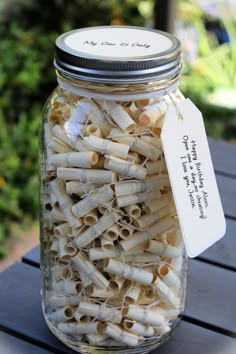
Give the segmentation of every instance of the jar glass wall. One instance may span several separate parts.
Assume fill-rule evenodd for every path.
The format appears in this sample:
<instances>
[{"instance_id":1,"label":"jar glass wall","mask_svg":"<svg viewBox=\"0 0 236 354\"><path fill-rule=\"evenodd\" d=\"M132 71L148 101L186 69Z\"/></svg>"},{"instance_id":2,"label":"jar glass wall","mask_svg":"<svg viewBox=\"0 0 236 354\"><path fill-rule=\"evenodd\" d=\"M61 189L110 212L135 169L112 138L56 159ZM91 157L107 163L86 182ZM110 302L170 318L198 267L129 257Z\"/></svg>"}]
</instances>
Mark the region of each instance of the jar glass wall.
<instances>
[{"instance_id":1,"label":"jar glass wall","mask_svg":"<svg viewBox=\"0 0 236 354\"><path fill-rule=\"evenodd\" d=\"M184 98L178 89L179 70L151 81L146 78L137 82L133 79L127 82L81 78L74 74L70 75L56 65L59 85L50 96L44 108L40 133L41 192L41 264L43 280L43 309L45 318L50 329L60 340L73 349L83 353L146 353L154 349L167 340L177 326L184 311L187 269L187 259L167 169L160 136L168 107L176 104Z\"/></svg>"}]
</instances>

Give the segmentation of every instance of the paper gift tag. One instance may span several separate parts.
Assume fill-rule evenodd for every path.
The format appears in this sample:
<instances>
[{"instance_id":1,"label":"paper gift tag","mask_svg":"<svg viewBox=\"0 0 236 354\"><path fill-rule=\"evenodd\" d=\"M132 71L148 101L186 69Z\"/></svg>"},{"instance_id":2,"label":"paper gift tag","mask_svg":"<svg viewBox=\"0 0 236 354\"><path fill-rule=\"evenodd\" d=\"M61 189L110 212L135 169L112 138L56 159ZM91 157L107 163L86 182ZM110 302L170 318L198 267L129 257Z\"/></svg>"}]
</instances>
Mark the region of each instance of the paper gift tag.
<instances>
[{"instance_id":1,"label":"paper gift tag","mask_svg":"<svg viewBox=\"0 0 236 354\"><path fill-rule=\"evenodd\" d=\"M189 257L194 257L198 255L218 240L225 234L226 226L224 215L213 168L203 120L201 113L193 103L188 98L171 107L167 111L161 135L164 153L174 197L181 228L187 252Z\"/></svg>"}]
</instances>

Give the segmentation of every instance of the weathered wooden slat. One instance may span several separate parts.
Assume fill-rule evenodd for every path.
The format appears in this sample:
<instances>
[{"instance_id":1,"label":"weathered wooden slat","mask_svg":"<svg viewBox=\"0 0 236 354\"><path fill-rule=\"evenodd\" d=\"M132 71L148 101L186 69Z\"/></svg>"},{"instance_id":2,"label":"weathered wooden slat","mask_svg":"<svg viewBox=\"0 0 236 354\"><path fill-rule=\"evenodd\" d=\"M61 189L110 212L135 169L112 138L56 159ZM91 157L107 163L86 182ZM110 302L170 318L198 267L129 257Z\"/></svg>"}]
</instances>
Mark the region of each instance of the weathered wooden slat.
<instances>
[{"instance_id":1,"label":"weathered wooden slat","mask_svg":"<svg viewBox=\"0 0 236 354\"><path fill-rule=\"evenodd\" d=\"M51 350L50 352L39 347L26 342L6 333L0 332L0 353L5 354L52 354Z\"/></svg>"},{"instance_id":2,"label":"weathered wooden slat","mask_svg":"<svg viewBox=\"0 0 236 354\"><path fill-rule=\"evenodd\" d=\"M47 327L42 315L39 290L40 286L40 270L22 263L16 263L0 275L0 285L1 289L0 298L1 307L0 312L0 325L3 327L20 334L22 337L26 337L40 346L50 348L51 351L58 354L73 354L75 352L67 348L52 335ZM197 354L204 349L207 354L222 354L222 348L224 348L224 354L235 354L236 340L232 339L228 337L205 329L183 321L171 339L163 346L153 351L151 354Z\"/></svg>"},{"instance_id":3,"label":"weathered wooden slat","mask_svg":"<svg viewBox=\"0 0 236 354\"><path fill-rule=\"evenodd\" d=\"M223 207L225 215L229 217L234 218L236 219L236 179L233 178L220 175L216 175L216 178Z\"/></svg>"},{"instance_id":4,"label":"weathered wooden slat","mask_svg":"<svg viewBox=\"0 0 236 354\"><path fill-rule=\"evenodd\" d=\"M234 269L236 269L236 258L235 254L236 250L236 220L234 220L226 219L227 228L226 229L226 233L224 237L219 241L209 248L204 252L200 255L200 259L217 263L223 266L230 267Z\"/></svg>"},{"instance_id":5,"label":"weathered wooden slat","mask_svg":"<svg viewBox=\"0 0 236 354\"><path fill-rule=\"evenodd\" d=\"M186 322L182 321L179 327L173 335L168 342L165 343L162 347L158 348L150 353L151 354L197 354L201 353L206 354L236 354L236 340L215 332L209 330Z\"/></svg>"},{"instance_id":6,"label":"weathered wooden slat","mask_svg":"<svg viewBox=\"0 0 236 354\"><path fill-rule=\"evenodd\" d=\"M40 263L40 246L38 245L28 252L22 257L22 260L23 262L36 267L39 267Z\"/></svg>"},{"instance_id":7,"label":"weathered wooden slat","mask_svg":"<svg viewBox=\"0 0 236 354\"><path fill-rule=\"evenodd\" d=\"M236 144L229 143L225 141L220 140L216 140L212 138L208 138L209 147L211 152L212 159L215 171L218 172L231 175L236 177Z\"/></svg>"},{"instance_id":8,"label":"weathered wooden slat","mask_svg":"<svg viewBox=\"0 0 236 354\"><path fill-rule=\"evenodd\" d=\"M189 271L187 291L187 298L186 315L197 320L205 322L209 324L223 329L232 333L236 333L236 308L235 304L236 294L236 272L228 270L212 265L196 260L191 260L189 266Z\"/></svg>"}]
</instances>

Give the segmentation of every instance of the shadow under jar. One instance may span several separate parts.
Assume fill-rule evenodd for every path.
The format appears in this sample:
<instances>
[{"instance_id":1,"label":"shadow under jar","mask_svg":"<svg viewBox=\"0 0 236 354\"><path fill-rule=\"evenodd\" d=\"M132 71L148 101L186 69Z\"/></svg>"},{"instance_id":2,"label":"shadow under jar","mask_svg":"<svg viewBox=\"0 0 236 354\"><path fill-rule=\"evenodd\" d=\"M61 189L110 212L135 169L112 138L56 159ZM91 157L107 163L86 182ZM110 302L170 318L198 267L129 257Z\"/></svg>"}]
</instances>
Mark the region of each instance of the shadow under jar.
<instances>
[{"instance_id":1,"label":"shadow under jar","mask_svg":"<svg viewBox=\"0 0 236 354\"><path fill-rule=\"evenodd\" d=\"M46 321L51 331L68 346L81 353L148 353L167 340L179 322L184 309L187 269L187 260L160 138L166 110L184 98L178 89L181 66L181 43L173 36L167 33L138 27L109 27L84 28L63 34L56 41L56 57L54 63L59 84L48 99L44 109L40 133L41 197L41 264L43 279L43 310Z\"/></svg>"}]
</instances>

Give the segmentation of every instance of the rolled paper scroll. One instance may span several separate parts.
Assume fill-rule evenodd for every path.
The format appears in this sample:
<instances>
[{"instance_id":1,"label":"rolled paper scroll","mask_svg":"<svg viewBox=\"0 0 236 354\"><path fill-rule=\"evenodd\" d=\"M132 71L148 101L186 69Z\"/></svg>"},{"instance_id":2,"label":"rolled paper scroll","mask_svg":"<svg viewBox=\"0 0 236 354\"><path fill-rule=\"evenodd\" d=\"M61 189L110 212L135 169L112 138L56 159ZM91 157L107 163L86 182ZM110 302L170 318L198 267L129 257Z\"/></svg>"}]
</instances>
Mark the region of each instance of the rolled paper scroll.
<instances>
[{"instance_id":1,"label":"rolled paper scroll","mask_svg":"<svg viewBox=\"0 0 236 354\"><path fill-rule=\"evenodd\" d=\"M93 281L91 279L86 276L86 274L77 267L76 266L74 270L77 275L78 273L78 277L83 285L83 289L87 288L93 284ZM71 264L73 268L73 263L71 263Z\"/></svg>"},{"instance_id":2,"label":"rolled paper scroll","mask_svg":"<svg viewBox=\"0 0 236 354\"><path fill-rule=\"evenodd\" d=\"M178 292L180 288L180 280L178 276L174 273L168 265L163 265L158 268L158 273L161 278L165 283L166 284L176 292L178 293Z\"/></svg>"},{"instance_id":3,"label":"rolled paper scroll","mask_svg":"<svg viewBox=\"0 0 236 354\"><path fill-rule=\"evenodd\" d=\"M82 101L84 100L80 100L78 101L79 105L76 104L76 106L71 106L71 113L69 121L75 123L80 124L85 123L86 119L87 116L85 111L83 110L81 106L82 106Z\"/></svg>"},{"instance_id":4,"label":"rolled paper scroll","mask_svg":"<svg viewBox=\"0 0 236 354\"><path fill-rule=\"evenodd\" d=\"M73 204L73 201L67 192L66 194L64 182L60 180L54 180L50 182L50 186L58 201L61 209L68 223L71 227L76 227L80 226L80 222L78 220L72 213L71 208Z\"/></svg>"},{"instance_id":5,"label":"rolled paper scroll","mask_svg":"<svg viewBox=\"0 0 236 354\"><path fill-rule=\"evenodd\" d=\"M88 287L88 296L92 297L93 298L97 298L106 299L106 300L112 296L114 296L114 292L110 289L109 288L101 289L97 289L93 284ZM115 295L116 297L116 292Z\"/></svg>"},{"instance_id":6,"label":"rolled paper scroll","mask_svg":"<svg viewBox=\"0 0 236 354\"><path fill-rule=\"evenodd\" d=\"M169 214L169 208L166 206L164 206L164 207L158 210L151 214L146 214L135 220L134 221L134 225L139 228L142 229L143 229L149 226L155 222L161 219Z\"/></svg>"},{"instance_id":7,"label":"rolled paper scroll","mask_svg":"<svg viewBox=\"0 0 236 354\"><path fill-rule=\"evenodd\" d=\"M156 301L156 293L151 286L145 286L143 287L142 287L139 298L137 300L137 304L141 305L145 305L152 304Z\"/></svg>"},{"instance_id":8,"label":"rolled paper scroll","mask_svg":"<svg viewBox=\"0 0 236 354\"><path fill-rule=\"evenodd\" d=\"M61 140L55 137L48 143L48 148L50 148L52 150L57 153L63 153L70 152L71 150L71 146L70 146Z\"/></svg>"},{"instance_id":9,"label":"rolled paper scroll","mask_svg":"<svg viewBox=\"0 0 236 354\"><path fill-rule=\"evenodd\" d=\"M54 282L53 284L53 288L58 294L60 293L65 294L69 294L73 295L78 293L78 289L80 290L81 283L80 282L76 282L69 280L63 280L59 282Z\"/></svg>"},{"instance_id":10,"label":"rolled paper scroll","mask_svg":"<svg viewBox=\"0 0 236 354\"><path fill-rule=\"evenodd\" d=\"M136 247L142 243L148 240L152 239L158 234L166 230L172 226L174 222L174 221L171 217L167 216L154 224L146 231L139 231L134 233L131 238L121 241L120 244L123 250L127 252L128 251Z\"/></svg>"},{"instance_id":11,"label":"rolled paper scroll","mask_svg":"<svg viewBox=\"0 0 236 354\"><path fill-rule=\"evenodd\" d=\"M92 166L93 169L102 169L102 170L104 169L105 157L106 156L100 155L98 161L95 165Z\"/></svg>"},{"instance_id":12,"label":"rolled paper scroll","mask_svg":"<svg viewBox=\"0 0 236 354\"><path fill-rule=\"evenodd\" d=\"M160 262L160 257L154 253L144 252L140 254L139 253L138 257L134 254L129 255L128 253L122 253L122 257L124 257L125 261L128 262L134 262L138 264L141 263L145 264L146 263L155 263ZM121 256L118 260L122 259Z\"/></svg>"},{"instance_id":13,"label":"rolled paper scroll","mask_svg":"<svg viewBox=\"0 0 236 354\"><path fill-rule=\"evenodd\" d=\"M78 307L77 311L81 313L81 314L85 314L95 318L99 320L108 321L109 321L120 324L122 320L122 314L121 310L118 310L114 308L106 306L105 303L104 303L100 305L88 302L82 301L81 301Z\"/></svg>"},{"instance_id":14,"label":"rolled paper scroll","mask_svg":"<svg viewBox=\"0 0 236 354\"><path fill-rule=\"evenodd\" d=\"M98 331L114 339L119 342L119 343L124 344L131 346L135 346L139 345L140 337L135 335L132 333L122 330L120 326L108 322L108 323L101 322L98 326Z\"/></svg>"},{"instance_id":15,"label":"rolled paper scroll","mask_svg":"<svg viewBox=\"0 0 236 354\"><path fill-rule=\"evenodd\" d=\"M77 217L82 217L84 216L92 210L102 204L111 200L113 196L113 191L109 185L106 185L102 187L90 192L89 193L86 198L85 198L81 200L77 203L73 205L72 210L73 214Z\"/></svg>"},{"instance_id":16,"label":"rolled paper scroll","mask_svg":"<svg viewBox=\"0 0 236 354\"><path fill-rule=\"evenodd\" d=\"M77 252L77 247L73 244L75 243L70 242L66 242L68 243L64 246L64 250L65 254L72 256L74 256Z\"/></svg>"},{"instance_id":17,"label":"rolled paper scroll","mask_svg":"<svg viewBox=\"0 0 236 354\"><path fill-rule=\"evenodd\" d=\"M77 269L93 282L98 289L103 289L108 287L109 283L108 281L96 268L89 260L85 254L80 251L76 256L72 258L72 262L75 268L76 269Z\"/></svg>"},{"instance_id":18,"label":"rolled paper scroll","mask_svg":"<svg viewBox=\"0 0 236 354\"><path fill-rule=\"evenodd\" d=\"M164 113L165 111L164 107L161 105L159 104L154 107L145 110L140 114L139 119L139 123L144 126L147 127L151 127L156 126L157 123L160 119Z\"/></svg>"},{"instance_id":19,"label":"rolled paper scroll","mask_svg":"<svg viewBox=\"0 0 236 354\"><path fill-rule=\"evenodd\" d=\"M104 269L102 269L106 272L109 272L113 274L121 275L130 280L135 281L141 284L148 285L146 284L151 284L153 280L153 274L145 271L137 267L117 261L113 259L109 259L104 261Z\"/></svg>"},{"instance_id":20,"label":"rolled paper scroll","mask_svg":"<svg viewBox=\"0 0 236 354\"><path fill-rule=\"evenodd\" d=\"M78 305L81 300L80 296L76 295L71 295L66 296L66 295L61 296L56 295L52 295L48 300L49 305L53 307L63 307L67 305L75 306Z\"/></svg>"},{"instance_id":21,"label":"rolled paper scroll","mask_svg":"<svg viewBox=\"0 0 236 354\"><path fill-rule=\"evenodd\" d=\"M122 226L120 229L120 235L119 235L121 239L127 239L131 237L134 231L134 229L128 226L128 225L126 226Z\"/></svg>"},{"instance_id":22,"label":"rolled paper scroll","mask_svg":"<svg viewBox=\"0 0 236 354\"><path fill-rule=\"evenodd\" d=\"M147 142L151 144L159 150L162 150L162 146L161 139L157 137L155 137L148 135L141 135L140 139L143 141ZM163 156L162 159L163 160L164 160Z\"/></svg>"},{"instance_id":23,"label":"rolled paper scroll","mask_svg":"<svg viewBox=\"0 0 236 354\"><path fill-rule=\"evenodd\" d=\"M58 330L65 334L75 335L79 334L97 334L98 332L98 327L99 321L93 321L87 324L78 324L77 322L59 323L58 326Z\"/></svg>"},{"instance_id":24,"label":"rolled paper scroll","mask_svg":"<svg viewBox=\"0 0 236 354\"><path fill-rule=\"evenodd\" d=\"M98 210L94 209L92 210L85 215L83 221L84 219L84 224L87 225L93 225L97 223L98 219L97 211Z\"/></svg>"},{"instance_id":25,"label":"rolled paper scroll","mask_svg":"<svg viewBox=\"0 0 236 354\"><path fill-rule=\"evenodd\" d=\"M90 183L86 183L75 181L68 181L70 182L66 182L66 189L67 193L71 194L75 194L81 196L87 193L100 187L101 187L101 184Z\"/></svg>"},{"instance_id":26,"label":"rolled paper scroll","mask_svg":"<svg viewBox=\"0 0 236 354\"><path fill-rule=\"evenodd\" d=\"M74 316L74 309L69 305L67 305L62 308L57 309L55 312L51 313L50 317L51 321L58 322L66 321L72 319Z\"/></svg>"},{"instance_id":27,"label":"rolled paper scroll","mask_svg":"<svg viewBox=\"0 0 236 354\"><path fill-rule=\"evenodd\" d=\"M64 256L68 256L69 255L65 252L65 248L67 244L68 240L67 241L66 237L60 237L59 240L59 253L60 259L63 259Z\"/></svg>"},{"instance_id":28,"label":"rolled paper scroll","mask_svg":"<svg viewBox=\"0 0 236 354\"><path fill-rule=\"evenodd\" d=\"M161 327L155 327L155 333L162 336L167 333L171 331L171 328L167 320Z\"/></svg>"},{"instance_id":29,"label":"rolled paper scroll","mask_svg":"<svg viewBox=\"0 0 236 354\"><path fill-rule=\"evenodd\" d=\"M128 177L136 178L140 180L144 180L148 171L145 168L140 165L136 164L132 161L126 161L116 157L109 155L105 161L104 167L114 172L116 172Z\"/></svg>"},{"instance_id":30,"label":"rolled paper scroll","mask_svg":"<svg viewBox=\"0 0 236 354\"><path fill-rule=\"evenodd\" d=\"M183 260L184 260L182 256L181 254L181 256L173 258L172 259L170 262L167 263L170 264L172 269L177 272L181 271L183 264Z\"/></svg>"},{"instance_id":31,"label":"rolled paper scroll","mask_svg":"<svg viewBox=\"0 0 236 354\"><path fill-rule=\"evenodd\" d=\"M75 280L76 277L74 272L73 271L70 267L71 266L65 265L67 266L62 266L61 269L61 278L65 280L67 279L71 280Z\"/></svg>"},{"instance_id":32,"label":"rolled paper scroll","mask_svg":"<svg viewBox=\"0 0 236 354\"><path fill-rule=\"evenodd\" d=\"M111 171L94 169L92 170L88 169L70 168L59 167L58 169L57 167L57 177L62 180L76 181L92 183L104 184L108 183L114 183L116 180L115 173Z\"/></svg>"},{"instance_id":33,"label":"rolled paper scroll","mask_svg":"<svg viewBox=\"0 0 236 354\"><path fill-rule=\"evenodd\" d=\"M90 151L86 151L84 152L73 152L58 154L54 154L50 156L49 160L52 165L56 167L70 167L74 166L75 167L79 167L90 168L98 162L98 155L94 152Z\"/></svg>"},{"instance_id":34,"label":"rolled paper scroll","mask_svg":"<svg viewBox=\"0 0 236 354\"><path fill-rule=\"evenodd\" d=\"M160 160L156 160L158 161L147 161L145 165L145 166L147 170L147 175L156 175L162 172L163 166L163 162Z\"/></svg>"},{"instance_id":35,"label":"rolled paper scroll","mask_svg":"<svg viewBox=\"0 0 236 354\"><path fill-rule=\"evenodd\" d=\"M113 202L108 202L104 203L101 203L103 204L99 205L97 209L98 209L99 213L104 214L109 214L112 210L112 206Z\"/></svg>"},{"instance_id":36,"label":"rolled paper scroll","mask_svg":"<svg viewBox=\"0 0 236 354\"><path fill-rule=\"evenodd\" d=\"M152 133L158 137L162 136L161 135L162 128L164 119L163 115L158 121L155 126L151 128L152 132Z\"/></svg>"},{"instance_id":37,"label":"rolled paper scroll","mask_svg":"<svg viewBox=\"0 0 236 354\"><path fill-rule=\"evenodd\" d=\"M129 152L127 156L127 160L130 160L136 162L134 163L139 163L140 161L139 154L136 152Z\"/></svg>"},{"instance_id":38,"label":"rolled paper scroll","mask_svg":"<svg viewBox=\"0 0 236 354\"><path fill-rule=\"evenodd\" d=\"M76 309L74 316L76 320L79 324L87 324L91 322L91 317L87 314L83 314L80 312L79 311L77 307L77 311Z\"/></svg>"},{"instance_id":39,"label":"rolled paper scroll","mask_svg":"<svg viewBox=\"0 0 236 354\"><path fill-rule=\"evenodd\" d=\"M56 196L54 193L51 193L51 189L50 184L48 185L50 189L50 200L51 200L50 202L52 207L59 208L60 206Z\"/></svg>"},{"instance_id":40,"label":"rolled paper scroll","mask_svg":"<svg viewBox=\"0 0 236 354\"><path fill-rule=\"evenodd\" d=\"M110 136L112 140L120 143L129 145L130 147L130 151L133 151L138 153L142 156L148 157L152 160L156 160L159 158L160 154L160 150L157 148L151 143L145 140L140 139L135 136L125 135L121 130L117 129L112 129L109 136Z\"/></svg>"},{"instance_id":41,"label":"rolled paper scroll","mask_svg":"<svg viewBox=\"0 0 236 354\"><path fill-rule=\"evenodd\" d=\"M88 252L89 257L90 261L100 260L101 259L112 258L120 256L121 253L119 249L115 247L110 249L105 250L102 248L90 248Z\"/></svg>"},{"instance_id":42,"label":"rolled paper scroll","mask_svg":"<svg viewBox=\"0 0 236 354\"><path fill-rule=\"evenodd\" d=\"M131 284L125 292L124 296L124 300L126 304L132 304L136 302L140 294L141 288L140 284L132 283Z\"/></svg>"},{"instance_id":43,"label":"rolled paper scroll","mask_svg":"<svg viewBox=\"0 0 236 354\"><path fill-rule=\"evenodd\" d=\"M127 280L123 277L119 277L118 279L110 279L109 284L109 289L112 289L113 291L117 291L122 289L123 286L126 281Z\"/></svg>"},{"instance_id":44,"label":"rolled paper scroll","mask_svg":"<svg viewBox=\"0 0 236 354\"><path fill-rule=\"evenodd\" d=\"M110 154L123 158L127 158L129 150L129 146L125 144L117 143L107 139L103 139L95 136L84 137L84 142L88 149L93 151L100 152L102 155L106 155Z\"/></svg>"},{"instance_id":45,"label":"rolled paper scroll","mask_svg":"<svg viewBox=\"0 0 236 354\"><path fill-rule=\"evenodd\" d=\"M145 204L144 211L147 213L153 213L168 205L168 200L166 196L165 195L159 198L156 198L151 201L146 205Z\"/></svg>"},{"instance_id":46,"label":"rolled paper scroll","mask_svg":"<svg viewBox=\"0 0 236 354\"><path fill-rule=\"evenodd\" d=\"M118 237L120 232L120 226L116 224L114 224L111 226L106 230L105 230L104 234L104 238L108 240L114 241L117 240Z\"/></svg>"},{"instance_id":47,"label":"rolled paper scroll","mask_svg":"<svg viewBox=\"0 0 236 354\"><path fill-rule=\"evenodd\" d=\"M50 250L51 254L54 256L58 255L59 251L59 240L56 238L54 238L51 245Z\"/></svg>"},{"instance_id":48,"label":"rolled paper scroll","mask_svg":"<svg viewBox=\"0 0 236 354\"><path fill-rule=\"evenodd\" d=\"M157 305L155 309L159 312L158 313L163 315L166 319L171 320L176 319L178 316L180 312L179 310L175 309L171 309L167 307L164 307L160 305L158 305L158 307Z\"/></svg>"},{"instance_id":49,"label":"rolled paper scroll","mask_svg":"<svg viewBox=\"0 0 236 354\"><path fill-rule=\"evenodd\" d=\"M109 250L115 249L114 248L114 244L113 240L106 237L105 236L105 231L102 236L99 239L101 247L104 251Z\"/></svg>"},{"instance_id":50,"label":"rolled paper scroll","mask_svg":"<svg viewBox=\"0 0 236 354\"><path fill-rule=\"evenodd\" d=\"M160 196L160 191L158 190L154 190L153 192L154 186L153 184L148 182L147 185L147 190L148 188L150 189L149 191L142 193L133 194L127 195L123 195L116 198L117 204L120 208L130 206L128 205L139 204L145 202L145 204L149 203L152 199L161 197Z\"/></svg>"},{"instance_id":51,"label":"rolled paper scroll","mask_svg":"<svg viewBox=\"0 0 236 354\"><path fill-rule=\"evenodd\" d=\"M147 187L146 182L139 181L135 180L129 180L131 181L120 182L115 184L115 193L117 197L135 194L141 192L143 192L147 190Z\"/></svg>"},{"instance_id":52,"label":"rolled paper scroll","mask_svg":"<svg viewBox=\"0 0 236 354\"><path fill-rule=\"evenodd\" d=\"M125 211L126 211L128 215L135 219L139 218L141 215L141 208L137 205L130 205L126 207L125 206Z\"/></svg>"},{"instance_id":53,"label":"rolled paper scroll","mask_svg":"<svg viewBox=\"0 0 236 354\"><path fill-rule=\"evenodd\" d=\"M143 246L145 250L150 251L148 252L154 253L160 256L175 257L177 257L181 255L182 254L182 250L176 247L154 240L148 240L150 241L146 241Z\"/></svg>"},{"instance_id":54,"label":"rolled paper scroll","mask_svg":"<svg viewBox=\"0 0 236 354\"><path fill-rule=\"evenodd\" d=\"M106 113L102 106L101 107L101 102L98 101L100 100L93 100L85 98L85 99L80 100L82 109L84 110L91 121L92 122L99 125L100 128L104 137L108 135L112 127L111 123L106 119Z\"/></svg>"},{"instance_id":55,"label":"rolled paper scroll","mask_svg":"<svg viewBox=\"0 0 236 354\"><path fill-rule=\"evenodd\" d=\"M69 228L67 235L68 237L73 239L75 237L79 235L87 226L83 224L83 220L82 218L78 218L79 222L81 222L81 226L76 228Z\"/></svg>"},{"instance_id":56,"label":"rolled paper scroll","mask_svg":"<svg viewBox=\"0 0 236 354\"><path fill-rule=\"evenodd\" d=\"M180 235L178 235L176 228L172 228L169 230L165 231L165 237L168 244L172 246L177 246L179 243L180 239Z\"/></svg>"},{"instance_id":57,"label":"rolled paper scroll","mask_svg":"<svg viewBox=\"0 0 236 354\"><path fill-rule=\"evenodd\" d=\"M66 221L66 219L60 208L59 208L55 206L54 206L51 211L50 213L51 217L51 221L52 223L56 223Z\"/></svg>"},{"instance_id":58,"label":"rolled paper scroll","mask_svg":"<svg viewBox=\"0 0 236 354\"><path fill-rule=\"evenodd\" d=\"M140 139L136 139L134 143L130 148L130 151L134 151L140 154L141 155L146 157L152 160L156 160L159 158L160 154L160 150L154 146L150 143L144 140Z\"/></svg>"},{"instance_id":59,"label":"rolled paper scroll","mask_svg":"<svg viewBox=\"0 0 236 354\"><path fill-rule=\"evenodd\" d=\"M74 148L75 144L74 140L68 133L67 135L63 128L59 125L55 125L52 129L52 134L56 137L61 140L65 143L73 148Z\"/></svg>"},{"instance_id":60,"label":"rolled paper scroll","mask_svg":"<svg viewBox=\"0 0 236 354\"><path fill-rule=\"evenodd\" d=\"M105 335L101 334L90 334L86 335L86 337L87 341L88 339L89 344L94 345L100 346L104 346L106 345L106 341L107 341L109 337Z\"/></svg>"},{"instance_id":61,"label":"rolled paper scroll","mask_svg":"<svg viewBox=\"0 0 236 354\"><path fill-rule=\"evenodd\" d=\"M71 136L74 141L76 141L77 137L84 134L86 129L86 125L69 120L65 122L63 126L65 131L67 135Z\"/></svg>"},{"instance_id":62,"label":"rolled paper scroll","mask_svg":"<svg viewBox=\"0 0 236 354\"><path fill-rule=\"evenodd\" d=\"M66 222L64 223L62 223L54 227L54 234L57 238L58 237L66 236L70 228L69 224Z\"/></svg>"},{"instance_id":63,"label":"rolled paper scroll","mask_svg":"<svg viewBox=\"0 0 236 354\"><path fill-rule=\"evenodd\" d=\"M51 162L50 159L53 154L53 152L51 148L49 146L49 142L50 142L52 138L52 134L48 123L45 123L44 127L45 129L45 137L46 153L47 157L46 162L46 171L52 171L56 168L55 167Z\"/></svg>"},{"instance_id":64,"label":"rolled paper scroll","mask_svg":"<svg viewBox=\"0 0 236 354\"><path fill-rule=\"evenodd\" d=\"M136 125L135 121L131 118L127 112L118 104L117 104L114 102L106 101L104 105L103 105L105 109L106 109L108 113L112 118L115 123L120 127L120 129L126 133L130 133L131 132L135 129Z\"/></svg>"},{"instance_id":65,"label":"rolled paper scroll","mask_svg":"<svg viewBox=\"0 0 236 354\"><path fill-rule=\"evenodd\" d=\"M52 277L55 281L59 281L62 280L61 271L62 273L62 268L59 264L55 264L51 269Z\"/></svg>"},{"instance_id":66,"label":"rolled paper scroll","mask_svg":"<svg viewBox=\"0 0 236 354\"><path fill-rule=\"evenodd\" d=\"M152 285L154 289L156 289L159 295L162 300L166 305L171 307L178 308L180 301L167 285L158 277L156 277L156 279L153 283Z\"/></svg>"},{"instance_id":67,"label":"rolled paper scroll","mask_svg":"<svg viewBox=\"0 0 236 354\"><path fill-rule=\"evenodd\" d=\"M84 142L83 138L79 137L77 137L76 142L75 140L74 146L73 148L78 151L80 152L84 152L88 151L88 149Z\"/></svg>"},{"instance_id":68,"label":"rolled paper scroll","mask_svg":"<svg viewBox=\"0 0 236 354\"><path fill-rule=\"evenodd\" d=\"M141 111L135 104L136 103L132 102L131 105L130 105L125 108L124 108L127 113L128 113L130 117L136 121L137 121Z\"/></svg>"},{"instance_id":69,"label":"rolled paper scroll","mask_svg":"<svg viewBox=\"0 0 236 354\"><path fill-rule=\"evenodd\" d=\"M118 128L114 128L110 131L109 138L110 138L114 141L119 142L117 143L125 144L131 147L134 144L136 137L133 136L128 134L124 134L124 132Z\"/></svg>"},{"instance_id":70,"label":"rolled paper scroll","mask_svg":"<svg viewBox=\"0 0 236 354\"><path fill-rule=\"evenodd\" d=\"M163 325L165 323L165 319L163 315L161 315L154 309L150 309L131 305L126 308L123 309L123 313L124 317L132 319L137 321L141 323L142 324L146 324L151 325L155 327L159 327Z\"/></svg>"},{"instance_id":71,"label":"rolled paper scroll","mask_svg":"<svg viewBox=\"0 0 236 354\"><path fill-rule=\"evenodd\" d=\"M121 216L115 212L114 211L106 215L105 213L101 218L99 218L97 223L96 224L89 227L85 232L80 234L77 238L76 241L76 245L77 243L78 247L83 247L87 245L96 238L100 236L107 229L117 221L119 220Z\"/></svg>"},{"instance_id":72,"label":"rolled paper scroll","mask_svg":"<svg viewBox=\"0 0 236 354\"><path fill-rule=\"evenodd\" d=\"M150 337L155 335L155 331L153 327L149 325L145 325L135 321L136 320L129 319L125 319L123 323L124 329L133 333L137 335L146 337Z\"/></svg>"},{"instance_id":73,"label":"rolled paper scroll","mask_svg":"<svg viewBox=\"0 0 236 354\"><path fill-rule=\"evenodd\" d=\"M90 135L98 137L103 138L103 136L100 128L98 124L92 123L88 125L86 129L86 133L89 137Z\"/></svg>"}]
</instances>

